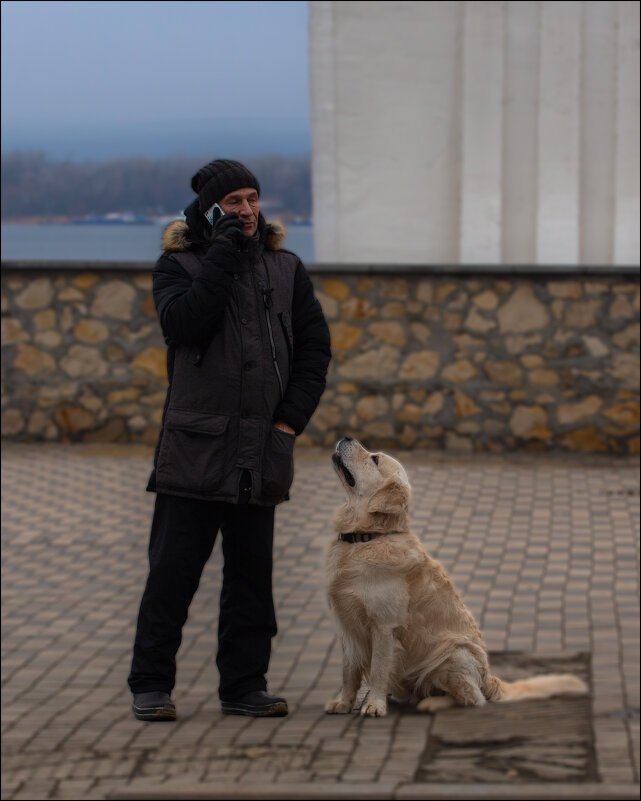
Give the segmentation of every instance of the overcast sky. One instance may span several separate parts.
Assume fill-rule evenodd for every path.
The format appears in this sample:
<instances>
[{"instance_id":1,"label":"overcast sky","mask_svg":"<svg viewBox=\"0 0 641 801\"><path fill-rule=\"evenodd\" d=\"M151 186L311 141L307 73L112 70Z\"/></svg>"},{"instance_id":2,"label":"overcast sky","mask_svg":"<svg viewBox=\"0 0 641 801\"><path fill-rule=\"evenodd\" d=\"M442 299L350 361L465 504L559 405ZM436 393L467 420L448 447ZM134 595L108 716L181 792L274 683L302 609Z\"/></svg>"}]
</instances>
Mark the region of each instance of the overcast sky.
<instances>
[{"instance_id":1,"label":"overcast sky","mask_svg":"<svg viewBox=\"0 0 641 801\"><path fill-rule=\"evenodd\" d=\"M45 138L78 125L78 130L104 126L104 130L145 127L152 132L156 123L171 129L191 120L214 125L222 120L273 121L273 125L308 127L308 109L307 2L200 2L150 1L74 2L2 0L2 125L5 146L14 131L30 140L40 130Z\"/></svg>"}]
</instances>

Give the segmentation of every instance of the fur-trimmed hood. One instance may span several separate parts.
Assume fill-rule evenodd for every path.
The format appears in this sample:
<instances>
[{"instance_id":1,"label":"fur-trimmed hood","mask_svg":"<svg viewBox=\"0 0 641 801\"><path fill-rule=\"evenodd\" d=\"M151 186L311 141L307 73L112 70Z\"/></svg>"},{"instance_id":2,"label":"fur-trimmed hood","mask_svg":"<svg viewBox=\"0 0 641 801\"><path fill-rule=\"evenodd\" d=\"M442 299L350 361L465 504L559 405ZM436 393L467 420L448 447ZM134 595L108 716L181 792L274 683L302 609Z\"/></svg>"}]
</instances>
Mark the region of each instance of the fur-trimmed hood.
<instances>
[{"instance_id":1,"label":"fur-trimmed hood","mask_svg":"<svg viewBox=\"0 0 641 801\"><path fill-rule=\"evenodd\" d=\"M186 221L182 220L177 220L168 224L164 229L162 234L161 245L163 251L179 252L188 250L192 244L189 236L190 230ZM284 241L286 237L286 231L283 225L278 222L268 222L266 226L265 235L265 250L278 251L282 249Z\"/></svg>"}]
</instances>

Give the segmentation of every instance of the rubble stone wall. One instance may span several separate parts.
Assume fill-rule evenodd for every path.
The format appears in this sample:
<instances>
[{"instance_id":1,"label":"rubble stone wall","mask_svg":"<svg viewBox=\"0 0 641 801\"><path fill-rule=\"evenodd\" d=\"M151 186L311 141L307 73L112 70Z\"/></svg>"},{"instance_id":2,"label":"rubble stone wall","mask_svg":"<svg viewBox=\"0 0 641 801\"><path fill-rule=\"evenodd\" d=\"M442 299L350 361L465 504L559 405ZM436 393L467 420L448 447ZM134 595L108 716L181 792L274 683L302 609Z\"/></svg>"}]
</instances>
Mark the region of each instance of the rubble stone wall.
<instances>
[{"instance_id":1,"label":"rubble stone wall","mask_svg":"<svg viewBox=\"0 0 641 801\"><path fill-rule=\"evenodd\" d=\"M371 270L312 266L309 270L332 333L333 359L323 400L299 443L330 447L347 432L373 447L442 449L468 451L551 450L623 453L639 452L639 271L553 274L498 271L467 273L397 268ZM165 349L152 300L150 265L42 267L2 265L2 437L22 440L156 442L166 387Z\"/></svg>"}]
</instances>

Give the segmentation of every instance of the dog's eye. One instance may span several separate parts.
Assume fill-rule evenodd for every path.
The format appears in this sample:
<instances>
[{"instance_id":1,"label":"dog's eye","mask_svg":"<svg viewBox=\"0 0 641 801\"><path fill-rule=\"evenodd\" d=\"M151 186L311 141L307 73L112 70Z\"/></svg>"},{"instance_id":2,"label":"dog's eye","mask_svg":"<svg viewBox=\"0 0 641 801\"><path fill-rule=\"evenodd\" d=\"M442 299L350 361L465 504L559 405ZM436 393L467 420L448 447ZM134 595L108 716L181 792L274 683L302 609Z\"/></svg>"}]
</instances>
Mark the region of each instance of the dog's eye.
<instances>
[{"instance_id":1,"label":"dog's eye","mask_svg":"<svg viewBox=\"0 0 641 801\"><path fill-rule=\"evenodd\" d=\"M375 454L371 456L371 457L375 464L378 465L379 461L379 455L377 454Z\"/></svg>"}]
</instances>

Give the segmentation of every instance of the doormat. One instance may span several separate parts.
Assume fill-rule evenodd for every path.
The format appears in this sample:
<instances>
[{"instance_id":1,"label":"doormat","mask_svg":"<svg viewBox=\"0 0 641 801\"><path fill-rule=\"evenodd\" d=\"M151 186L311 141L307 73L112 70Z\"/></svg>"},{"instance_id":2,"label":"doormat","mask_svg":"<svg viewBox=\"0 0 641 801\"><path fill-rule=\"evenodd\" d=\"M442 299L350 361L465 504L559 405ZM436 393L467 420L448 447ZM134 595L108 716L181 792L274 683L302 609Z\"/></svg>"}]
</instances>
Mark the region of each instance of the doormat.
<instances>
[{"instance_id":1,"label":"doormat","mask_svg":"<svg viewBox=\"0 0 641 801\"><path fill-rule=\"evenodd\" d=\"M572 696L507 703L491 703L475 708L453 708L435 712L424 750L413 781L431 783L485 783L598 782L591 710L590 694L583 696ZM551 673L573 673L591 685L589 653L550 656L534 655L521 652L491 652L489 656L492 673L507 681Z\"/></svg>"}]
</instances>

